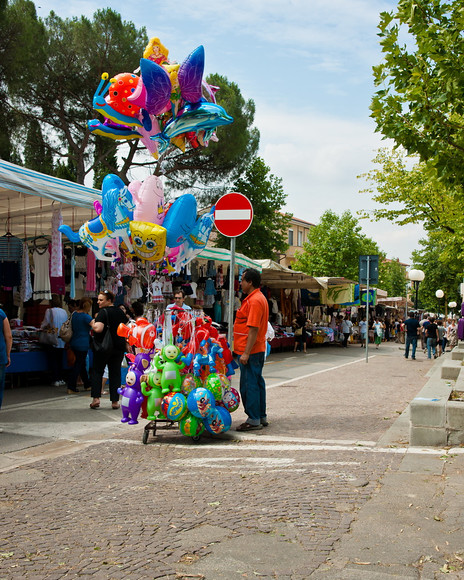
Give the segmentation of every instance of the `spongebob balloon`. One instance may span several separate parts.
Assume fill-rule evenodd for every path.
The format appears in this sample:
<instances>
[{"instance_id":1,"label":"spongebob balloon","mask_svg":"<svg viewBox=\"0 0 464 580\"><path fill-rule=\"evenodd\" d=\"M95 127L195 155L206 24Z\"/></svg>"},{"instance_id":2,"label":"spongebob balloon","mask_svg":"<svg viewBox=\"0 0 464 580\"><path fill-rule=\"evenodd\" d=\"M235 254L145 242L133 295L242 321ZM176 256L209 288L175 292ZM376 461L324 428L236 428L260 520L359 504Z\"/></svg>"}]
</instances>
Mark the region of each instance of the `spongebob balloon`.
<instances>
[{"instance_id":1,"label":"spongebob balloon","mask_svg":"<svg viewBox=\"0 0 464 580\"><path fill-rule=\"evenodd\" d=\"M166 245L166 229L160 225L146 222L134 221L130 221L130 230L134 254L143 261L152 262L158 262L163 259Z\"/></svg>"}]
</instances>

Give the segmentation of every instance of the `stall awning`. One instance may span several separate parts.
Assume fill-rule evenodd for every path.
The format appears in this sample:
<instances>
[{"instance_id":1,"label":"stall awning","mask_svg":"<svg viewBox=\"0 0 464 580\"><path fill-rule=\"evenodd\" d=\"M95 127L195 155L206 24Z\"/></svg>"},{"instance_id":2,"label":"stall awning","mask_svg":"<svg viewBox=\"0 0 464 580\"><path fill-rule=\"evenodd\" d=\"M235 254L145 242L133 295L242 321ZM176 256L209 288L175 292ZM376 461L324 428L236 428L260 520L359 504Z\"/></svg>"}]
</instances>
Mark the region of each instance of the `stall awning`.
<instances>
[{"instance_id":1,"label":"stall awning","mask_svg":"<svg viewBox=\"0 0 464 580\"><path fill-rule=\"evenodd\" d=\"M231 251L223 248L206 247L196 256L199 258L208 259L225 262L230 262ZM240 253L235 252L235 262L240 266L247 268L254 268L261 272L262 268L258 260L253 260Z\"/></svg>"},{"instance_id":2,"label":"stall awning","mask_svg":"<svg viewBox=\"0 0 464 580\"><path fill-rule=\"evenodd\" d=\"M280 264L269 259L263 260L254 260L262 266L262 284L271 288L275 288L294 289L303 288L314 291L318 291L321 287L316 279L302 272L296 271L289 268L285 267Z\"/></svg>"},{"instance_id":3,"label":"stall awning","mask_svg":"<svg viewBox=\"0 0 464 580\"><path fill-rule=\"evenodd\" d=\"M69 225L76 231L85 221L95 217L93 202L101 199L101 192L85 186L44 174L0 160L0 236L8 231L17 237L24 237L24 231L29 238L35 235L51 235L51 220L53 212L56 208L61 208L64 223Z\"/></svg>"}]
</instances>

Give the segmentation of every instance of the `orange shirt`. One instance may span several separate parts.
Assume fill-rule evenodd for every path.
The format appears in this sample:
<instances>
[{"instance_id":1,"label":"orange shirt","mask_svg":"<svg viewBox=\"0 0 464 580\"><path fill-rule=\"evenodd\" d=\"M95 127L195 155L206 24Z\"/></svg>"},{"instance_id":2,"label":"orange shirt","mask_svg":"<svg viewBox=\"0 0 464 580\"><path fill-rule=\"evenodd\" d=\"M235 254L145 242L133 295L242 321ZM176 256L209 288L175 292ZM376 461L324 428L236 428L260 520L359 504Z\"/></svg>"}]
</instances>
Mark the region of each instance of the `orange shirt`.
<instances>
[{"instance_id":1,"label":"orange shirt","mask_svg":"<svg viewBox=\"0 0 464 580\"><path fill-rule=\"evenodd\" d=\"M234 352L240 355L244 353L246 346L249 329L249 327L258 327L258 332L256 341L253 346L250 354L266 351L266 336L269 313L268 302L260 289L256 289L246 296L237 312L234 324L234 343L233 348Z\"/></svg>"}]
</instances>

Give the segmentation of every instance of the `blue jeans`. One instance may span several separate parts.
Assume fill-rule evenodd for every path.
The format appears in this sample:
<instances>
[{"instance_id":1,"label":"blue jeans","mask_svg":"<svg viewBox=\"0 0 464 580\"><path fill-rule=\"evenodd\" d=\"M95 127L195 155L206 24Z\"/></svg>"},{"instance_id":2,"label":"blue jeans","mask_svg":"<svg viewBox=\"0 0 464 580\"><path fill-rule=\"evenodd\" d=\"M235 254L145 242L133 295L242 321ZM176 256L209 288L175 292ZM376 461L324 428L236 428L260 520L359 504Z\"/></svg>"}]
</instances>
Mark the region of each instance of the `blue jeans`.
<instances>
[{"instance_id":1,"label":"blue jeans","mask_svg":"<svg viewBox=\"0 0 464 580\"><path fill-rule=\"evenodd\" d=\"M433 338L427 338L427 344L428 358L431 359L431 352L433 352L433 355L436 356L436 349L437 339Z\"/></svg>"},{"instance_id":2,"label":"blue jeans","mask_svg":"<svg viewBox=\"0 0 464 580\"><path fill-rule=\"evenodd\" d=\"M266 399L265 382L262 373L264 362L264 352L251 354L246 365L239 362L240 370L240 393L244 408L248 418L247 422L252 425L259 425L261 421L266 419Z\"/></svg>"},{"instance_id":3,"label":"blue jeans","mask_svg":"<svg viewBox=\"0 0 464 580\"><path fill-rule=\"evenodd\" d=\"M412 358L415 359L416 350L417 346L417 336L409 337L411 336L406 336L405 357L406 358L408 358L410 345L412 345Z\"/></svg>"}]
</instances>

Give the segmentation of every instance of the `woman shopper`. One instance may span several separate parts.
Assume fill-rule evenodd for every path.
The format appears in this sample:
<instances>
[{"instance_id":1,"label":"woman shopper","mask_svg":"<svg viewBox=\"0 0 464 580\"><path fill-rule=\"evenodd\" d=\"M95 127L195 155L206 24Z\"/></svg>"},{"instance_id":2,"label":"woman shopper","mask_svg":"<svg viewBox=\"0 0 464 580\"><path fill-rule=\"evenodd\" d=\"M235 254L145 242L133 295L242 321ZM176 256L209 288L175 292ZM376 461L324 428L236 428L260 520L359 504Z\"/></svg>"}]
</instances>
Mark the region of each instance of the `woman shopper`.
<instances>
[{"instance_id":1,"label":"woman shopper","mask_svg":"<svg viewBox=\"0 0 464 580\"><path fill-rule=\"evenodd\" d=\"M6 368L10 365L11 361L10 355L12 346L12 334L9 321L4 311L0 308L0 410L2 405L5 381ZM0 433L4 430L0 428Z\"/></svg>"},{"instance_id":2,"label":"woman shopper","mask_svg":"<svg viewBox=\"0 0 464 580\"><path fill-rule=\"evenodd\" d=\"M52 386L63 386L67 383L63 379L63 360L65 349L65 344L63 340L58 337L58 333L62 325L68 318L68 314L62 307L62 296L53 293L50 302L50 307L46 310L44 318L41 325L41 329L49 328L54 329L56 336L56 346L49 345L45 345L48 362L48 366L52 374Z\"/></svg>"},{"instance_id":3,"label":"woman shopper","mask_svg":"<svg viewBox=\"0 0 464 580\"><path fill-rule=\"evenodd\" d=\"M106 365L108 366L110 399L114 410L119 408L119 396L117 390L121 385L121 365L126 348L126 343L124 338L117 335L117 329L120 323L126 324L127 320L126 316L120 308L114 306L114 294L109 291L99 292L97 302L100 310L95 318L90 324L93 331L93 366L91 376L91 395L93 399L90 408L97 410L100 406L103 373ZM110 333L112 344L111 348L107 350L102 350L107 332Z\"/></svg>"},{"instance_id":4,"label":"woman shopper","mask_svg":"<svg viewBox=\"0 0 464 580\"><path fill-rule=\"evenodd\" d=\"M90 390L90 381L87 370L86 363L87 354L90 346L90 324L92 320L90 313L92 305L92 299L84 297L79 300L77 308L73 313L71 318L72 336L71 340L69 344L75 356L75 362L70 372L68 383L68 394L74 394L78 392L77 385L78 376L80 376L85 390Z\"/></svg>"},{"instance_id":5,"label":"woman shopper","mask_svg":"<svg viewBox=\"0 0 464 580\"><path fill-rule=\"evenodd\" d=\"M307 344L307 327L306 329L307 321L303 314L299 313L293 321L292 324L294 332L295 343L294 344L294 352L303 350L306 354Z\"/></svg>"},{"instance_id":6,"label":"woman shopper","mask_svg":"<svg viewBox=\"0 0 464 580\"><path fill-rule=\"evenodd\" d=\"M376 347L376 349L378 349L382 341L384 333L384 326L382 322L379 318L376 318L372 326L372 328L374 331L374 336L375 336L374 340Z\"/></svg>"}]
</instances>

